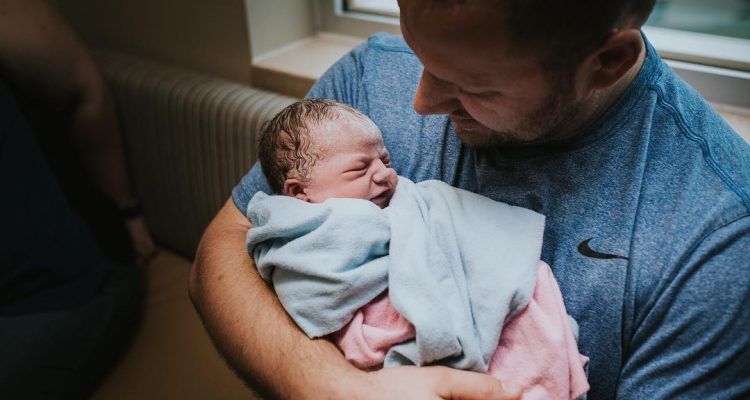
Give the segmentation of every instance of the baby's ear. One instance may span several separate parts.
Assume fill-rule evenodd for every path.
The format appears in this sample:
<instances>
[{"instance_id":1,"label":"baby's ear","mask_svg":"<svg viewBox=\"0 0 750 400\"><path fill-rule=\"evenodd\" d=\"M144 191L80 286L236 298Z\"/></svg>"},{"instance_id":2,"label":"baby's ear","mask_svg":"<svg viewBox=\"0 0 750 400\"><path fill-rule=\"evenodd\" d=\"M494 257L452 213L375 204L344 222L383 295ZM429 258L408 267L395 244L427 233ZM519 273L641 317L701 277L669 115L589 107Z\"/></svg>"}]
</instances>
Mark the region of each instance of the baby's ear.
<instances>
[{"instance_id":1,"label":"baby's ear","mask_svg":"<svg viewBox=\"0 0 750 400\"><path fill-rule=\"evenodd\" d=\"M309 201L308 195L306 194L306 190L308 182L295 178L289 178L284 181L283 190L283 195L293 197L303 201Z\"/></svg>"}]
</instances>

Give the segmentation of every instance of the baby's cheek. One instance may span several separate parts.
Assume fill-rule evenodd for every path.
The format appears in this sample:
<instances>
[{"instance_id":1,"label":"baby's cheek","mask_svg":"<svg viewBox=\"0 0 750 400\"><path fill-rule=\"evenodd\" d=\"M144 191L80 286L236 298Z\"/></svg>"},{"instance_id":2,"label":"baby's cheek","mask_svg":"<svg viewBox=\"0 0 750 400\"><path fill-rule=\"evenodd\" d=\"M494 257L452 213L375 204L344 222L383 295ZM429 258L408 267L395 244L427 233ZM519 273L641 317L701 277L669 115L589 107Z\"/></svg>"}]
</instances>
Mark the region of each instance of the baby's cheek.
<instances>
[{"instance_id":1,"label":"baby's cheek","mask_svg":"<svg viewBox=\"0 0 750 400\"><path fill-rule=\"evenodd\" d=\"M344 188L343 187L339 196L347 198L369 200L369 185L365 184L362 182L353 182Z\"/></svg>"},{"instance_id":2,"label":"baby's cheek","mask_svg":"<svg viewBox=\"0 0 750 400\"><path fill-rule=\"evenodd\" d=\"M370 185L361 185L358 189L356 193L356 198L365 199L363 200L368 200L372 197L372 193Z\"/></svg>"}]
</instances>

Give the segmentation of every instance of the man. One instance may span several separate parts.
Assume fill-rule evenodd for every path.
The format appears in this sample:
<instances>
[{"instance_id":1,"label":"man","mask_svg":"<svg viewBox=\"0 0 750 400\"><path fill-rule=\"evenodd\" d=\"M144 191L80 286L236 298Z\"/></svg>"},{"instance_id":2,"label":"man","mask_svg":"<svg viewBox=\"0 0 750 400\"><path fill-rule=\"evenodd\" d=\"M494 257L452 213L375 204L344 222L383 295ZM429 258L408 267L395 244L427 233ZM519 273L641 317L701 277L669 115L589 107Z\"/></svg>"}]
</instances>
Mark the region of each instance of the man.
<instances>
[{"instance_id":1,"label":"man","mask_svg":"<svg viewBox=\"0 0 750 400\"><path fill-rule=\"evenodd\" d=\"M380 126L397 172L414 180L439 179L501 201L539 211L548 217L542 259L550 264L560 284L568 311L580 324L580 350L589 358L590 398L744 398L749 397L750 331L750 269L744 255L750 250L750 147L732 131L698 94L673 74L639 32L653 5L652 0L598 2L486 0L401 0L401 30L408 47L398 38L377 35L337 63L314 87L308 97L329 97L360 109ZM479 375L436 368L396 368L367 374L350 369L325 341L304 340L254 272L243 246L248 223L243 216L249 195L266 188L257 166L246 176L204 234L191 279L191 295L218 347L242 376L274 396L288 398L515 398L519 392L509 383L493 382Z\"/></svg>"},{"instance_id":2,"label":"man","mask_svg":"<svg viewBox=\"0 0 750 400\"><path fill-rule=\"evenodd\" d=\"M140 309L142 286L140 270L134 265L109 263L88 228L70 206L36 139L44 134L55 135L71 145L74 153L57 155L80 159L99 187L125 214L124 222L139 256L146 259L153 250L153 244L130 187L114 105L102 77L87 50L70 28L42 0L0 0L0 194L0 342L0 398L87 398L127 345L137 323ZM27 118L28 114L36 116L33 126Z\"/></svg>"}]
</instances>

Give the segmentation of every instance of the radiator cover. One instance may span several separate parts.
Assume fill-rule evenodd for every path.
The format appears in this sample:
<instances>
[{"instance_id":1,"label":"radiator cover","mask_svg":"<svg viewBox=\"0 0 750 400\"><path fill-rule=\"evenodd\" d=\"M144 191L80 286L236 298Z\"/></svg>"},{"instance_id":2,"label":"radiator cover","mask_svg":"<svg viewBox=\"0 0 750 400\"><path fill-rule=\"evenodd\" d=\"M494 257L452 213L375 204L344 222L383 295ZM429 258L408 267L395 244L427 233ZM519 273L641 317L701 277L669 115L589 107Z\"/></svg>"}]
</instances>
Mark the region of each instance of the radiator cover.
<instances>
[{"instance_id":1,"label":"radiator cover","mask_svg":"<svg viewBox=\"0 0 750 400\"><path fill-rule=\"evenodd\" d=\"M165 66L124 55L99 52L97 58L115 98L134 190L142 201L145 218L157 242L192 258L203 231L212 218L229 197L232 189L257 159L257 142L262 124L295 99L267 92L207 75Z\"/></svg>"}]
</instances>

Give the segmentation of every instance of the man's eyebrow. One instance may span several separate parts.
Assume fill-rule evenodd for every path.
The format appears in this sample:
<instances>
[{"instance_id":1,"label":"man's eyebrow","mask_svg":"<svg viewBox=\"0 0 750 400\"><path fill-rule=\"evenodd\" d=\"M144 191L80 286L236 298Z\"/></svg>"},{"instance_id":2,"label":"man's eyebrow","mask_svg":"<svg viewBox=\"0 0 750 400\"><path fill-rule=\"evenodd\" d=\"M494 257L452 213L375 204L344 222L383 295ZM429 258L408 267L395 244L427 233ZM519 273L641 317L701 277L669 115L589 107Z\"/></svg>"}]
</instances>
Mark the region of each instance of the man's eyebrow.
<instances>
[{"instance_id":1,"label":"man's eyebrow","mask_svg":"<svg viewBox=\"0 0 750 400\"><path fill-rule=\"evenodd\" d=\"M470 92L477 92L486 91L490 86L486 84L471 83L465 82L457 82L437 76L432 72L424 68L424 71L431 75L433 79L434 79L444 84L452 85L457 88Z\"/></svg>"},{"instance_id":2,"label":"man's eyebrow","mask_svg":"<svg viewBox=\"0 0 750 400\"><path fill-rule=\"evenodd\" d=\"M448 84L456 86L458 86L458 84L452 81L439 76L435 74L435 73L424 68L424 71L431 75L432 78L440 82L441 83Z\"/></svg>"}]
</instances>

